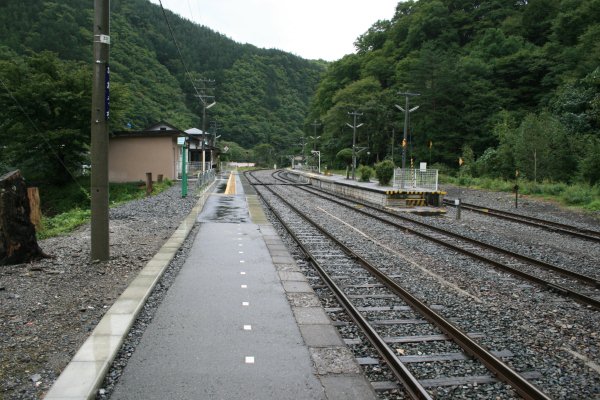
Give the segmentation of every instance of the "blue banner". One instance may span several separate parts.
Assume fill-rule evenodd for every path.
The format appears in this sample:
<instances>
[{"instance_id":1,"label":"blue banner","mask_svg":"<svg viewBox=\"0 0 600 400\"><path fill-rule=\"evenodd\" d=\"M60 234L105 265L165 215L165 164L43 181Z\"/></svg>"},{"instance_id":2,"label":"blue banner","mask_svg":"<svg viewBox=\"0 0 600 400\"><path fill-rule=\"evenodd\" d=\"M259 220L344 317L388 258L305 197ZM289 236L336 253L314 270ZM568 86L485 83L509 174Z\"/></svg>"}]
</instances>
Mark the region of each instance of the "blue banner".
<instances>
[{"instance_id":1,"label":"blue banner","mask_svg":"<svg viewBox=\"0 0 600 400\"><path fill-rule=\"evenodd\" d=\"M110 104L110 68L108 64L106 65L105 74L105 120L109 120Z\"/></svg>"}]
</instances>

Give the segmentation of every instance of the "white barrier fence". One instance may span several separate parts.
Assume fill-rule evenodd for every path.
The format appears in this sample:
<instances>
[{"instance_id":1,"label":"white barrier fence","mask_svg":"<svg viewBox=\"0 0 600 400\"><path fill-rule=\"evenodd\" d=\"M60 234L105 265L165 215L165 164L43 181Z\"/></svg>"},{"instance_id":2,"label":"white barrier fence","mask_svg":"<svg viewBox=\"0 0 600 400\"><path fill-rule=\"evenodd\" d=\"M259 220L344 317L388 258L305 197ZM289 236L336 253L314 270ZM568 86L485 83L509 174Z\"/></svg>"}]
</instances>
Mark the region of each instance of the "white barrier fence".
<instances>
[{"instance_id":1,"label":"white barrier fence","mask_svg":"<svg viewBox=\"0 0 600 400\"><path fill-rule=\"evenodd\" d=\"M396 168L394 172L393 186L396 187L413 190L420 189L431 191L438 191L438 169L408 169Z\"/></svg>"},{"instance_id":2,"label":"white barrier fence","mask_svg":"<svg viewBox=\"0 0 600 400\"><path fill-rule=\"evenodd\" d=\"M193 175L204 172L203 171L202 166L202 162L186 162L186 172L189 176L193 174ZM181 171L182 167L181 162L177 163L176 164L176 169L178 178L179 177L181 177ZM212 166L210 162L205 162L204 165L204 171L212 170Z\"/></svg>"}]
</instances>

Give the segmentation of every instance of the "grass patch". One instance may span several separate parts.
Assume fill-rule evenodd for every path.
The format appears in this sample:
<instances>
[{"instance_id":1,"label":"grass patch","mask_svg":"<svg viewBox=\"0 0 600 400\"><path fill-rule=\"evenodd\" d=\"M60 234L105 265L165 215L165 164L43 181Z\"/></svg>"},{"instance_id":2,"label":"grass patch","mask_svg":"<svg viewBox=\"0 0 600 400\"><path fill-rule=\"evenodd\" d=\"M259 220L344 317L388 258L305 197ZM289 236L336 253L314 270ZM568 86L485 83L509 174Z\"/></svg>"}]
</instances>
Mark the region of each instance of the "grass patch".
<instances>
[{"instance_id":1,"label":"grass patch","mask_svg":"<svg viewBox=\"0 0 600 400\"><path fill-rule=\"evenodd\" d=\"M37 234L38 239L44 239L69 233L79 226L84 224L89 221L92 212L88 209L84 210L78 208L57 215L52 217L42 217L42 229Z\"/></svg>"},{"instance_id":2,"label":"grass patch","mask_svg":"<svg viewBox=\"0 0 600 400\"><path fill-rule=\"evenodd\" d=\"M565 183L547 182L535 182L524 180L519 180L519 193L525 195L555 201L563 205L583 210L592 211L600 211L600 185L591 186L584 184L577 184L569 185ZM515 181L510 181L501 179L483 178L475 178L468 176L455 177L447 175L440 175L440 183L443 183L479 189L484 189L503 192L514 192Z\"/></svg>"},{"instance_id":3,"label":"grass patch","mask_svg":"<svg viewBox=\"0 0 600 400\"><path fill-rule=\"evenodd\" d=\"M73 182L61 187L40 187L40 196L42 200L43 215L42 220L42 229L37 234L38 239L42 239L67 234L89 221L91 216L89 195L87 191L80 188L89 188L89 178L81 178L77 183ZM133 200L140 199L146 196L145 183L141 182L127 183L109 183L109 203L111 207ZM152 195L159 194L174 185L173 181L167 179L160 183L154 183Z\"/></svg>"}]
</instances>

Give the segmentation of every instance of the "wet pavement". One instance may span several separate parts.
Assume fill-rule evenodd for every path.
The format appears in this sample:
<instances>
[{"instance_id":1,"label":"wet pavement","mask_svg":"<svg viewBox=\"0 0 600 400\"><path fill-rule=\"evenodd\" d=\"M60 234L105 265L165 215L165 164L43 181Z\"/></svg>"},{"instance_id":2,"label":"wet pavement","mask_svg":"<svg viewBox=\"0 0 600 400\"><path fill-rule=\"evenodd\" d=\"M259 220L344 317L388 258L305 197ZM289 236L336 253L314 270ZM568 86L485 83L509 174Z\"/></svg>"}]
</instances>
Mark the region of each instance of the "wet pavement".
<instances>
[{"instance_id":1,"label":"wet pavement","mask_svg":"<svg viewBox=\"0 0 600 400\"><path fill-rule=\"evenodd\" d=\"M119 399L326 399L324 389L316 376L309 352L303 341L259 227L251 222L244 192L235 195L211 194L198 218L201 226L187 260L132 357L111 398Z\"/></svg>"},{"instance_id":2,"label":"wet pavement","mask_svg":"<svg viewBox=\"0 0 600 400\"><path fill-rule=\"evenodd\" d=\"M143 335L113 392L111 399L135 400L182 399L276 399L363 400L375 398L375 393L324 311L317 297L265 215L253 189L235 173L231 180L236 182L237 194L223 195L223 178L202 193L194 210L113 305L54 385L46 398L87 400L95 397L104 376L148 295L195 224L201 223L187 259Z\"/></svg>"},{"instance_id":3,"label":"wet pavement","mask_svg":"<svg viewBox=\"0 0 600 400\"><path fill-rule=\"evenodd\" d=\"M198 218L198 222L239 223L244 223L249 222L250 218L245 197L243 193L235 195L213 194L208 200L201 214Z\"/></svg>"}]
</instances>

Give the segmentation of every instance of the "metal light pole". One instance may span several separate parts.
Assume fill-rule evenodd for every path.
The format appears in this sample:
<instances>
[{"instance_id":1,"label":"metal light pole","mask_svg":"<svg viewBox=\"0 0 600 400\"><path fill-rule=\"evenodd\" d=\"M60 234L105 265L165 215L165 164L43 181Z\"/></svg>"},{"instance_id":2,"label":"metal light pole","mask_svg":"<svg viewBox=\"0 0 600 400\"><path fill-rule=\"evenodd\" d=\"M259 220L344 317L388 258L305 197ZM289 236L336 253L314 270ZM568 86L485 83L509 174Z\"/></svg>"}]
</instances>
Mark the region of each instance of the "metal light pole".
<instances>
[{"instance_id":1,"label":"metal light pole","mask_svg":"<svg viewBox=\"0 0 600 400\"><path fill-rule=\"evenodd\" d=\"M406 157L407 136L408 130L408 122L410 113L417 110L419 106L409 109L409 97L414 96L418 96L421 94L417 93L402 92L397 94L405 96L405 107L403 108L398 105L394 106L405 113L404 123L403 140L402 145L403 143L402 160L402 169L405 169Z\"/></svg>"},{"instance_id":2,"label":"metal light pole","mask_svg":"<svg viewBox=\"0 0 600 400\"><path fill-rule=\"evenodd\" d=\"M94 0L94 7L95 13L93 31L94 35L93 42L93 77L91 123L91 236L91 260L109 260L109 227L108 206L109 202L108 181L108 131L109 109L109 72L110 18L110 0Z\"/></svg>"},{"instance_id":3,"label":"metal light pole","mask_svg":"<svg viewBox=\"0 0 600 400\"><path fill-rule=\"evenodd\" d=\"M352 115L353 117L353 125L351 125L347 123L346 125L353 129L353 133L352 154L352 180L355 180L356 164L356 129L362 126L364 124L362 123L358 125L357 124L357 116L362 116L363 114L364 113L359 113L355 111L353 112L348 112L348 115Z\"/></svg>"},{"instance_id":4,"label":"metal light pole","mask_svg":"<svg viewBox=\"0 0 600 400\"><path fill-rule=\"evenodd\" d=\"M316 150L316 143L318 139L320 139L321 136L310 136L310 137L313 141L313 150Z\"/></svg>"},{"instance_id":5,"label":"metal light pole","mask_svg":"<svg viewBox=\"0 0 600 400\"><path fill-rule=\"evenodd\" d=\"M318 120L315 120L312 125L314 129L314 136L311 136L312 139L313 137L313 150L316 150L316 140L321 137L319 136L317 136L317 132L316 131L317 129L321 124L316 121Z\"/></svg>"}]
</instances>

